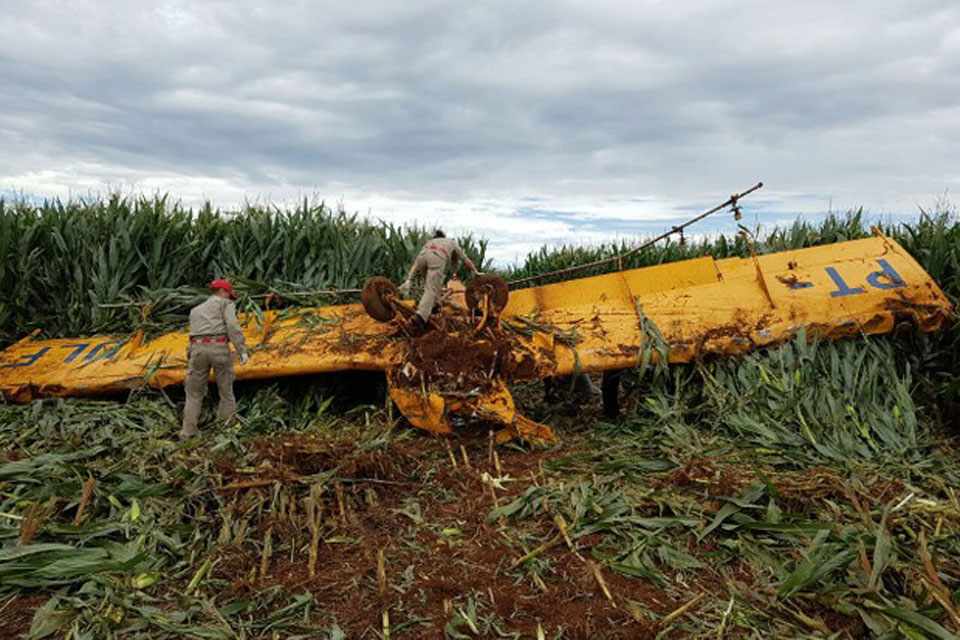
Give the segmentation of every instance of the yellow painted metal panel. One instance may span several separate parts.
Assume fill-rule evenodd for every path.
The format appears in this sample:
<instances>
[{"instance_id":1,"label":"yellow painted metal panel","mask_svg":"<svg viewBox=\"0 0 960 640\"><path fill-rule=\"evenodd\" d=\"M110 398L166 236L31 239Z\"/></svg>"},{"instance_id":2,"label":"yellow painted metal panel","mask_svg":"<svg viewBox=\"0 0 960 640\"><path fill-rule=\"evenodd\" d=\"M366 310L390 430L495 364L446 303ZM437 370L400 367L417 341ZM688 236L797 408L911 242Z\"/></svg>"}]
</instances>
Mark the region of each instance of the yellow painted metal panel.
<instances>
[{"instance_id":1,"label":"yellow painted metal panel","mask_svg":"<svg viewBox=\"0 0 960 640\"><path fill-rule=\"evenodd\" d=\"M629 301L630 296L659 291L676 289L716 282L719 276L712 257L704 257L684 261L578 279L511 292L508 304L504 312L504 316L528 314L566 308L572 305L581 305L587 303L600 303L611 300Z\"/></svg>"},{"instance_id":2,"label":"yellow painted metal panel","mask_svg":"<svg viewBox=\"0 0 960 640\"><path fill-rule=\"evenodd\" d=\"M726 259L715 263L721 279L715 282L636 295L635 304L654 322L668 344L670 361L685 362L707 353L731 354L787 340L802 328L831 338L860 333L887 333L898 319L909 319L927 332L939 328L951 311L951 305L938 286L908 254L894 242L881 236L862 240L758 257L756 264L752 259ZM544 320L563 328L579 327L585 337L576 347L577 354L558 354L558 373L568 373L580 368L591 371L627 366L638 359L642 344L636 318L629 317L637 310L627 306L586 304L569 304L564 309L543 314ZM770 296L769 300L758 277L757 265ZM640 278L645 270L639 269L631 277Z\"/></svg>"},{"instance_id":3,"label":"yellow painted metal panel","mask_svg":"<svg viewBox=\"0 0 960 640\"><path fill-rule=\"evenodd\" d=\"M5 350L0 356L0 390L9 398L20 400L46 395L91 395L141 386L145 383L158 387L182 383L185 375L187 334L180 332L163 335L138 347L126 336L97 336L89 338L24 341ZM266 312L264 325L270 326L267 334L252 318L242 318L246 340L252 347L252 357L248 364L237 368L238 379L260 379L345 370L384 370L399 360L404 345L388 338L389 326L378 323L366 315L359 304L301 310L294 313Z\"/></svg>"},{"instance_id":4,"label":"yellow painted metal panel","mask_svg":"<svg viewBox=\"0 0 960 640\"><path fill-rule=\"evenodd\" d=\"M831 338L858 333L884 333L900 320L909 319L926 331L937 329L951 313L950 302L918 264L891 239L878 237L762 256L756 259L697 259L576 280L512 292L502 321L538 327L531 336L518 338L516 343L535 355L535 367L517 367L515 378L623 368L637 363L645 340L640 328L641 313L656 325L669 347L670 361L688 361L706 353L734 353L783 341L805 328ZM22 401L41 395L87 395L132 388L140 385L163 386L183 383L187 336L181 332L161 336L144 344L121 336L47 340L26 339L0 353L0 390L9 399ZM355 369L388 370L404 362L406 341L389 337L393 327L370 320L358 304L267 313L267 331L250 318L244 319L246 338L254 350L250 363L237 369L237 379L258 379Z\"/></svg>"}]
</instances>

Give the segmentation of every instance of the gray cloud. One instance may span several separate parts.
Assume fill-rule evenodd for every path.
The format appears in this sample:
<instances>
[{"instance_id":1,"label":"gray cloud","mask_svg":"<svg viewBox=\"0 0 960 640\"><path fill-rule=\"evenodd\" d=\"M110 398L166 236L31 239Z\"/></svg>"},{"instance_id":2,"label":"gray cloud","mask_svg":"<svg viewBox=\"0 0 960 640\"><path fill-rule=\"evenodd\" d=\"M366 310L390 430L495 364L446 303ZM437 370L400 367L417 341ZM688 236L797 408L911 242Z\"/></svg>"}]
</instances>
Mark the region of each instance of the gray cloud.
<instances>
[{"instance_id":1,"label":"gray cloud","mask_svg":"<svg viewBox=\"0 0 960 640\"><path fill-rule=\"evenodd\" d=\"M960 7L951 1L763 2L550 2L284 3L272 7L253 2L33 2L7 0L0 23L0 188L55 195L113 187L170 190L190 201L209 196L226 206L245 197L293 198L308 192L396 221L431 218L496 234L502 256L538 240L535 226L550 215L522 217L532 197L539 212L566 211L596 220L587 239L634 232L638 220L675 217L763 178L769 186L761 201L773 220L788 212L813 212L862 204L882 212L901 212L959 185ZM557 242L584 239L584 227L558 217L548 236Z\"/></svg>"}]
</instances>

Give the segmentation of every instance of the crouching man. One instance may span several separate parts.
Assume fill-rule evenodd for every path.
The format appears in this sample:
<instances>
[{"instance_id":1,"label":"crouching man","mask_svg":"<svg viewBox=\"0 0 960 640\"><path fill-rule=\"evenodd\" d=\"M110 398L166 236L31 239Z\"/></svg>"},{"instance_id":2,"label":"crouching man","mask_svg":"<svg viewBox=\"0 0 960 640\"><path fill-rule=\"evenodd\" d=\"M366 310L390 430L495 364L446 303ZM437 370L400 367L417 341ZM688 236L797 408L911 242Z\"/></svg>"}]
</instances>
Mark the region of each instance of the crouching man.
<instances>
[{"instance_id":1,"label":"crouching man","mask_svg":"<svg viewBox=\"0 0 960 640\"><path fill-rule=\"evenodd\" d=\"M210 284L211 295L207 300L193 308L190 313L189 326L188 370L185 382L186 401L180 438L184 440L197 435L202 403L207 391L210 369L214 371L219 393L218 416L225 421L232 419L236 413L236 402L233 389L235 376L231 353L228 342L232 344L238 353L241 364L245 364L249 358L241 329L237 320L234 301L236 297L231 282L218 278Z\"/></svg>"},{"instance_id":2,"label":"crouching man","mask_svg":"<svg viewBox=\"0 0 960 640\"><path fill-rule=\"evenodd\" d=\"M421 275L424 277L424 289L418 304L417 313L413 317L412 328L414 335L421 335L427 331L430 316L443 291L449 272L455 275L462 263L475 275L481 275L474 263L468 258L456 241L447 238L442 230L437 229L432 239L427 242L419 253L410 269L406 279L399 287L400 293L405 295L409 293L414 278Z\"/></svg>"}]
</instances>

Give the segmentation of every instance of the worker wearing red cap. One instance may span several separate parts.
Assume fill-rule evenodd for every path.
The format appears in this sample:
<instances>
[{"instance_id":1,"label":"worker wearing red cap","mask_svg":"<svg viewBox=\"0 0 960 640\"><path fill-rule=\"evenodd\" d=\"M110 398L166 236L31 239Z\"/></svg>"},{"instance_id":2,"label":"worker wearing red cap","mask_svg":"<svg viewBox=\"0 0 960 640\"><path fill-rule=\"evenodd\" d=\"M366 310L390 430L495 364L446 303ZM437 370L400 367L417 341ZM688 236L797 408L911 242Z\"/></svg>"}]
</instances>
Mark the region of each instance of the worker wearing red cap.
<instances>
[{"instance_id":1,"label":"worker wearing red cap","mask_svg":"<svg viewBox=\"0 0 960 640\"><path fill-rule=\"evenodd\" d=\"M180 437L185 440L199 433L197 427L203 400L207 391L210 369L214 371L219 393L218 416L225 421L232 419L236 412L236 402L233 390L235 376L232 358L228 342L232 344L238 353L241 364L245 364L249 358L242 332L237 319L234 301L236 297L231 282L218 278L210 283L211 296L190 311L189 326L188 370L185 384L186 400Z\"/></svg>"}]
</instances>

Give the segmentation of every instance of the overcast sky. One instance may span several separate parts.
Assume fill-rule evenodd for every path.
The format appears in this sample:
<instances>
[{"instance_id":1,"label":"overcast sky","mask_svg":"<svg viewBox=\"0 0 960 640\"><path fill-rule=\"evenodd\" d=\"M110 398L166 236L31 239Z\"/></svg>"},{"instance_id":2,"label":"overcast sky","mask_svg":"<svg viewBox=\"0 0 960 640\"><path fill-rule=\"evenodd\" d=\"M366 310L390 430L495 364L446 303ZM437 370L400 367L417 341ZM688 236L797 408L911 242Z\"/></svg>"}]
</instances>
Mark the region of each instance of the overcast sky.
<instances>
[{"instance_id":1,"label":"overcast sky","mask_svg":"<svg viewBox=\"0 0 960 640\"><path fill-rule=\"evenodd\" d=\"M905 215L958 188L960 181L960 4L955 0L757 2L752 1L404 2L174 2L1 0L0 22L0 192L52 197L108 191L168 191L190 205L208 198L225 208L247 200L282 202L310 195L389 221L440 222L455 231L474 230L492 240L496 258L509 260L543 243L582 242L654 232L762 179L768 186L751 199L747 219L765 224L861 205L878 215ZM726 218L707 230L733 226Z\"/></svg>"}]
</instances>

